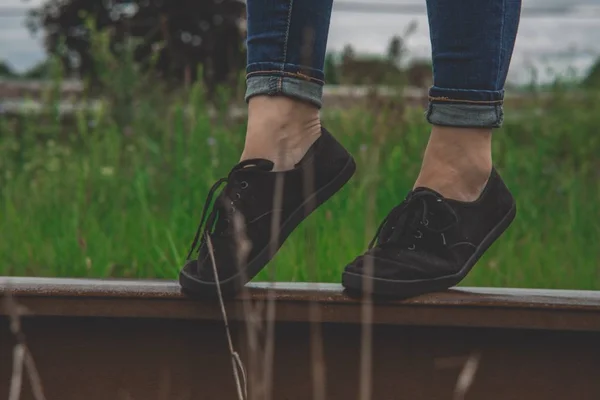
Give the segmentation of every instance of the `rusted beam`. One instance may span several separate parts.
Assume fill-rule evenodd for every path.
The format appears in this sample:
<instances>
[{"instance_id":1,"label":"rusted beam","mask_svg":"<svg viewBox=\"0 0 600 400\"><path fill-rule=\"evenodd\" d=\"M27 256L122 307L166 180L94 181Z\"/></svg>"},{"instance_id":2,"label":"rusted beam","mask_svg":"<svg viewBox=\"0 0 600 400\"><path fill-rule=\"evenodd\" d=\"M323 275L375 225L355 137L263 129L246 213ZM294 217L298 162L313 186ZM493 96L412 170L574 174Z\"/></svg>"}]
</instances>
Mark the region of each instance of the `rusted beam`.
<instances>
[{"instance_id":1,"label":"rusted beam","mask_svg":"<svg viewBox=\"0 0 600 400\"><path fill-rule=\"evenodd\" d=\"M600 294L592 292L471 288L463 288L399 302L384 302L373 305L372 399L397 399L420 400L452 399L458 375L470 356L479 354L479 365L466 399L509 399L542 400L571 398L579 400L600 399ZM184 297L175 282L151 281L112 281L12 278L8 281L0 279L0 295L11 292L16 302L26 308L22 319L23 331L38 365L48 400L165 399L235 399L236 395L225 333L218 304ZM272 399L304 400L313 398L313 373L310 304L317 305L325 371L325 399L359 399L361 351L361 302L345 296L338 285L277 284L274 291L276 310ZM244 322L243 301L262 302L267 298L266 285L254 284L246 296L227 303L235 345L248 369L251 365L247 326ZM8 393L13 343L5 310L0 308L0 398ZM21 399L33 399L28 388Z\"/></svg>"},{"instance_id":2,"label":"rusted beam","mask_svg":"<svg viewBox=\"0 0 600 400\"><path fill-rule=\"evenodd\" d=\"M391 301L379 302L374 309L373 323L377 324L474 327L479 328L505 328L600 331L600 292L588 291L483 288L461 288L440 293L423 296L403 301ZM173 281L95 280L84 279L12 278L3 281L0 277L0 294L10 290L27 309L31 316L81 316L135 318L170 318L200 320L220 320L220 312L215 302L191 299L182 294L177 283ZM250 285L247 295L226 302L232 320L244 320L244 300L262 301L267 299L269 286L276 291L278 321L303 322L308 321L309 302L313 301L320 309L322 322L345 323L356 324L361 322L360 301L346 296L339 285L331 284L287 283L266 284L256 283Z\"/></svg>"}]
</instances>

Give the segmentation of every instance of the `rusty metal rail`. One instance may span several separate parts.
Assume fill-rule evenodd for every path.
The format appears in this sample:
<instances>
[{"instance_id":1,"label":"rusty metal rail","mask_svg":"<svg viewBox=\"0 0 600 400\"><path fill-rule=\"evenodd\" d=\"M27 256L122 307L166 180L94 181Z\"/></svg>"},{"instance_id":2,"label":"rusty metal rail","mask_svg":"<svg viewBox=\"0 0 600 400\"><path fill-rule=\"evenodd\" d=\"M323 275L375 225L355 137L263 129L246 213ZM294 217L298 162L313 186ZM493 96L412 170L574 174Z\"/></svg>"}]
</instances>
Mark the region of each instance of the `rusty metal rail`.
<instances>
[{"instance_id":1,"label":"rusty metal rail","mask_svg":"<svg viewBox=\"0 0 600 400\"><path fill-rule=\"evenodd\" d=\"M472 384L465 399L505 400L600 399L600 293L581 291L463 288L403 301L377 302L373 307L372 400L420 400L453 399L457 379L467 359L478 353L479 364ZM22 309L22 329L37 364L48 400L177 399L236 399L232 368L218 303L188 298L182 295L177 284L169 281L83 280L75 279L0 278L0 297L10 292ZM338 285L294 284L275 284L275 306L274 374L271 381L273 400L313 399L313 371L310 315L318 314L325 372L325 399L359 399L361 352L361 302L345 296ZM246 295L226 303L235 344L248 370L252 369L244 303L259 304L268 298L267 285L253 284ZM0 307L0 398L5 398L9 388L14 341L5 308ZM21 399L33 399L30 389L26 388Z\"/></svg>"}]
</instances>

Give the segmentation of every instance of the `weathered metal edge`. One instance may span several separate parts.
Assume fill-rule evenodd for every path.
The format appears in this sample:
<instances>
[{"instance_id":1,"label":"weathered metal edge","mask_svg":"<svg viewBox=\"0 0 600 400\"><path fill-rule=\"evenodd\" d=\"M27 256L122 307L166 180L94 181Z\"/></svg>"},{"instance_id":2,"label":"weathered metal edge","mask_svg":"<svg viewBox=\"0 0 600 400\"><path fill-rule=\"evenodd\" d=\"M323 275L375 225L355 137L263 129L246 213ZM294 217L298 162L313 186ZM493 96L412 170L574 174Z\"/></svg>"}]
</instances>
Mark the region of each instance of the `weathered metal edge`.
<instances>
[{"instance_id":1,"label":"weathered metal edge","mask_svg":"<svg viewBox=\"0 0 600 400\"><path fill-rule=\"evenodd\" d=\"M16 297L78 297L131 298L188 300L187 296L183 294L177 282L172 280L89 279L67 278L0 277L0 295L9 291ZM496 306L556 308L569 308L600 310L600 291L537 289L467 287L458 287L449 291L431 294L400 301L386 301L385 304L402 306L415 305L454 306L458 305L491 307ZM240 296L238 300L246 298L258 299L265 298L269 289L276 290L276 299L290 301L297 300L302 301L311 300L321 302L359 303L360 301L345 294L341 285L322 283L276 283L260 282L249 284L246 296Z\"/></svg>"},{"instance_id":2,"label":"weathered metal edge","mask_svg":"<svg viewBox=\"0 0 600 400\"><path fill-rule=\"evenodd\" d=\"M372 320L374 324L489 328L600 331L600 293L588 291L484 288L462 288L401 301L379 301L374 304ZM142 281L42 278L0 278L0 295L10 292L22 307L22 315L26 317L99 317L122 318L157 318L203 320L221 320L220 309L215 301L191 299L182 294L177 283L173 281ZM245 321L247 309L244 305L247 300L266 301L269 286L275 290L277 320L287 322L309 322L311 317L310 304L317 304L320 322L361 324L361 301L345 296L340 285L288 283L252 283L247 294L226 302L230 320ZM7 311L0 307L0 316Z\"/></svg>"}]
</instances>

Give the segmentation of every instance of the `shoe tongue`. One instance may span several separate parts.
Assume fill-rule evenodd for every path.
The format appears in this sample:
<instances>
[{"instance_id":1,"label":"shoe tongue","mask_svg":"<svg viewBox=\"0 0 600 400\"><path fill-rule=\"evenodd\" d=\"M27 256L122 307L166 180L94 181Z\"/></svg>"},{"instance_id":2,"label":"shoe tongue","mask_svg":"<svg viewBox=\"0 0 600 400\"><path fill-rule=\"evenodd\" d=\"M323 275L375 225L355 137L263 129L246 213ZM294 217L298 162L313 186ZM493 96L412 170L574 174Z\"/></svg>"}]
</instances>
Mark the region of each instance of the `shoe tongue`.
<instances>
[{"instance_id":1,"label":"shoe tongue","mask_svg":"<svg viewBox=\"0 0 600 400\"><path fill-rule=\"evenodd\" d=\"M241 170L258 170L268 172L272 171L274 167L274 163L272 161L264 159L250 159L242 161L233 168L234 171Z\"/></svg>"}]
</instances>

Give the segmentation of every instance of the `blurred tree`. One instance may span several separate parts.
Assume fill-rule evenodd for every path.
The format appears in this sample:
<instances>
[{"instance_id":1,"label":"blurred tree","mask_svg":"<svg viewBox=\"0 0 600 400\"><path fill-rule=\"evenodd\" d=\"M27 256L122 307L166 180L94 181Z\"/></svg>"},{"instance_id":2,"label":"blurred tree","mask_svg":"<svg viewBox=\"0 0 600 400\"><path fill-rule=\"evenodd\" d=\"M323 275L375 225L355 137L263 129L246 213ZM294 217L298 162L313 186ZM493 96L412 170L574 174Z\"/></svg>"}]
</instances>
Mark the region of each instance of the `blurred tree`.
<instances>
[{"instance_id":1,"label":"blurred tree","mask_svg":"<svg viewBox=\"0 0 600 400\"><path fill-rule=\"evenodd\" d=\"M338 70L338 65L336 64L334 55L332 53L328 53L325 58L324 71L325 75L325 79L328 84L339 84Z\"/></svg>"},{"instance_id":2,"label":"blurred tree","mask_svg":"<svg viewBox=\"0 0 600 400\"><path fill-rule=\"evenodd\" d=\"M204 81L209 89L219 84L237 84L237 76L245 64L244 37L245 2L241 0L46 0L43 4L31 12L28 18L29 29L33 32L43 31L47 51L60 57L67 73L90 77L93 83L97 75L91 51L91 31L89 21L93 22L98 31L108 30L110 34L110 50L118 54L128 39L135 39L138 43L134 53L134 61L147 68L153 66L162 78L176 83L189 82L197 79L197 72L202 65Z\"/></svg>"},{"instance_id":3,"label":"blurred tree","mask_svg":"<svg viewBox=\"0 0 600 400\"><path fill-rule=\"evenodd\" d=\"M355 57L355 53L354 49L350 44L346 44L343 49L342 52L341 59L342 57L342 62L345 63L352 61Z\"/></svg>"},{"instance_id":4,"label":"blurred tree","mask_svg":"<svg viewBox=\"0 0 600 400\"><path fill-rule=\"evenodd\" d=\"M46 79L50 78L51 74L51 66L50 60L47 59L36 64L22 74L23 78L30 79Z\"/></svg>"},{"instance_id":5,"label":"blurred tree","mask_svg":"<svg viewBox=\"0 0 600 400\"><path fill-rule=\"evenodd\" d=\"M387 57L389 62L397 65L400 63L403 51L403 39L398 36L393 36L390 41L388 46Z\"/></svg>"},{"instance_id":6,"label":"blurred tree","mask_svg":"<svg viewBox=\"0 0 600 400\"><path fill-rule=\"evenodd\" d=\"M6 62L2 60L0 60L0 78L13 78L17 76L17 75L14 71L11 65L10 65Z\"/></svg>"},{"instance_id":7,"label":"blurred tree","mask_svg":"<svg viewBox=\"0 0 600 400\"><path fill-rule=\"evenodd\" d=\"M584 79L582 83L585 88L600 89L600 57L592 67L586 78Z\"/></svg>"},{"instance_id":8,"label":"blurred tree","mask_svg":"<svg viewBox=\"0 0 600 400\"><path fill-rule=\"evenodd\" d=\"M421 88L426 88L430 87L433 83L433 75L432 71L433 69L432 65L431 60L422 60L414 59L409 65L406 70L407 78L407 85L414 87Z\"/></svg>"}]
</instances>

